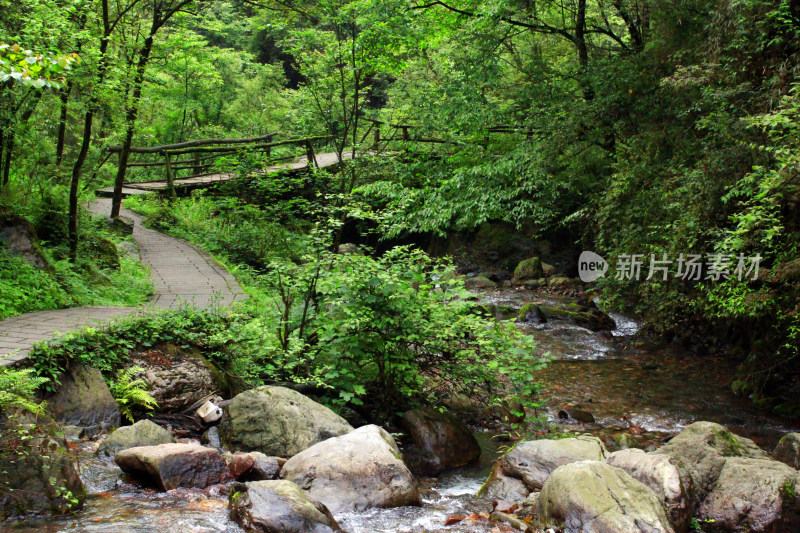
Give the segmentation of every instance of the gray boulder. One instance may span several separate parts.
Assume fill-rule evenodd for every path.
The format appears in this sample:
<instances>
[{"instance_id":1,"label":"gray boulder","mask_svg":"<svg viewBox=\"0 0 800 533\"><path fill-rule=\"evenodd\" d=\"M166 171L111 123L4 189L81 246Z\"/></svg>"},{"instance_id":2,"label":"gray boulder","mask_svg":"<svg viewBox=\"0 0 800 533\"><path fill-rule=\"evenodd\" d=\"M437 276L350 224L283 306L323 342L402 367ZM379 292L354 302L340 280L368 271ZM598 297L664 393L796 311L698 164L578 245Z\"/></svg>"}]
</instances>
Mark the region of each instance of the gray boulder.
<instances>
[{"instance_id":1,"label":"gray boulder","mask_svg":"<svg viewBox=\"0 0 800 533\"><path fill-rule=\"evenodd\" d=\"M505 455L496 461L487 481L478 493L478 497L486 497L511 501L522 501L534 490L541 489L553 471L561 466L579 461L592 460L599 461L604 459L608 453L603 443L596 437L582 436L568 439L548 440L522 441Z\"/></svg>"},{"instance_id":2,"label":"gray boulder","mask_svg":"<svg viewBox=\"0 0 800 533\"><path fill-rule=\"evenodd\" d=\"M670 520L676 531L681 532L688 531L690 519L694 516L694 503L692 499L692 480L688 473L677 460L667 455L648 454L638 449L627 449L612 453L605 459L606 463L624 470L634 478L652 490L660 499L665 506Z\"/></svg>"},{"instance_id":3,"label":"gray boulder","mask_svg":"<svg viewBox=\"0 0 800 533\"><path fill-rule=\"evenodd\" d=\"M773 453L774 458L796 469L800 469L800 433L796 433L792 432L783 436L776 447Z\"/></svg>"},{"instance_id":4,"label":"gray boulder","mask_svg":"<svg viewBox=\"0 0 800 533\"><path fill-rule=\"evenodd\" d=\"M135 447L146 446L152 446L176 442L171 432L149 420L141 420L129 426L123 426L112 432L99 448L97 453L100 455L111 456L122 450Z\"/></svg>"},{"instance_id":5,"label":"gray boulder","mask_svg":"<svg viewBox=\"0 0 800 533\"><path fill-rule=\"evenodd\" d=\"M247 531L270 533L327 533L342 531L326 506L307 495L295 484L288 481L278 480L276 481L259 481L243 483L234 483L229 492L229 506L231 519Z\"/></svg>"},{"instance_id":6,"label":"gray boulder","mask_svg":"<svg viewBox=\"0 0 800 533\"><path fill-rule=\"evenodd\" d=\"M401 420L401 425L413 442L412 450L406 454L406 459L412 471L423 475L434 476L447 469L465 466L478 460L481 452L480 446L470 431L452 414L440 412L432 408L419 408L405 412Z\"/></svg>"},{"instance_id":7,"label":"gray boulder","mask_svg":"<svg viewBox=\"0 0 800 533\"><path fill-rule=\"evenodd\" d=\"M35 230L28 220L21 216L10 213L0 213L0 245L6 249L9 254L19 256L37 269L51 271L53 270L42 250Z\"/></svg>"},{"instance_id":8,"label":"gray boulder","mask_svg":"<svg viewBox=\"0 0 800 533\"><path fill-rule=\"evenodd\" d=\"M696 422L686 427L681 433L674 437L664 446L652 453L667 455L676 459L685 467L691 477L698 502L702 499L718 478L727 457L743 457L769 459L768 455L750 440L733 434L723 426L712 422Z\"/></svg>"},{"instance_id":9,"label":"gray boulder","mask_svg":"<svg viewBox=\"0 0 800 533\"><path fill-rule=\"evenodd\" d=\"M794 469L780 462L768 459L757 459L741 457L731 457L726 459L717 480L698 508L697 515L700 520L712 523L714 528L722 531L741 533L764 533L778 531L800 531L800 500L797 495L800 490L800 474Z\"/></svg>"},{"instance_id":10,"label":"gray boulder","mask_svg":"<svg viewBox=\"0 0 800 533\"><path fill-rule=\"evenodd\" d=\"M464 281L465 288L470 289L489 289L496 288L497 284L485 276L479 275L474 277L468 278Z\"/></svg>"},{"instance_id":11,"label":"gray boulder","mask_svg":"<svg viewBox=\"0 0 800 533\"><path fill-rule=\"evenodd\" d=\"M156 486L162 490L169 490L179 487L202 488L229 480L229 471L226 462L217 450L194 444L176 443L130 448L116 453L115 462L124 472Z\"/></svg>"},{"instance_id":12,"label":"gray boulder","mask_svg":"<svg viewBox=\"0 0 800 533\"><path fill-rule=\"evenodd\" d=\"M566 533L674 533L661 501L649 488L620 469L600 461L582 461L558 467L547 480L536 503L543 527L554 527Z\"/></svg>"},{"instance_id":13,"label":"gray boulder","mask_svg":"<svg viewBox=\"0 0 800 533\"><path fill-rule=\"evenodd\" d=\"M86 428L99 428L106 429L118 427L120 423L120 411L100 371L96 369L77 364L59 378L60 384L54 394L46 398L49 413L55 420L67 425L79 426Z\"/></svg>"},{"instance_id":14,"label":"gray boulder","mask_svg":"<svg viewBox=\"0 0 800 533\"><path fill-rule=\"evenodd\" d=\"M131 360L132 366L140 366L145 370L135 376L147 384L149 393L157 402L156 413L172 413L181 411L210 396L224 396L224 380L222 373L196 350L166 349L156 357L136 357Z\"/></svg>"},{"instance_id":15,"label":"gray boulder","mask_svg":"<svg viewBox=\"0 0 800 533\"><path fill-rule=\"evenodd\" d=\"M233 450L250 451L259 451L269 456L290 457L326 439L347 434L353 429L345 420L326 407L293 390L276 386L264 386L241 393L236 396L227 407L219 426L221 441Z\"/></svg>"},{"instance_id":16,"label":"gray boulder","mask_svg":"<svg viewBox=\"0 0 800 533\"><path fill-rule=\"evenodd\" d=\"M368 425L354 430L346 435L326 440L313 446L289 459L282 468L281 477L295 483L324 504L335 513L350 510L362 510L373 507L384 508L422 504L413 476L402 460L399 449L391 435L378 426Z\"/></svg>"}]
</instances>

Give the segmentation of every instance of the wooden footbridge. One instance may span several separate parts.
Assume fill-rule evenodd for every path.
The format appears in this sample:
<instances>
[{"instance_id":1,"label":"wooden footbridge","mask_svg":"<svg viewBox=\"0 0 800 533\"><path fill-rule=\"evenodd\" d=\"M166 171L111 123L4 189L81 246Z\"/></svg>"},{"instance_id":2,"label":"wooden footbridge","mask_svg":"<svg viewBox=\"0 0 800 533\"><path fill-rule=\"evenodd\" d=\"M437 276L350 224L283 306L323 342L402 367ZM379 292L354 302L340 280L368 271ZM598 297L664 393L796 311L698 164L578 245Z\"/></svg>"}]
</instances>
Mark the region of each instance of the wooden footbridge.
<instances>
[{"instance_id":1,"label":"wooden footbridge","mask_svg":"<svg viewBox=\"0 0 800 533\"><path fill-rule=\"evenodd\" d=\"M149 147L130 147L128 155L136 161L126 160L126 170L137 169L163 169L163 178L150 181L125 182L117 185L122 196L138 195L154 192L165 192L172 197L177 196L177 191L210 187L237 178L237 172L216 170L224 167L219 160L226 157L233 158L249 153L263 154L270 164L252 174L257 176L286 171L302 171L310 168L328 168L340 165L342 161L354 157L351 147L340 154L336 152L317 152L319 147L332 144L337 140L332 136L317 136L275 141L276 132L260 136L249 138L220 138L195 140L166 145ZM412 143L425 143L463 145L468 143L458 141L411 135L412 125L386 125L394 130L387 138L381 137L381 127L386 123L376 120L365 119L370 126L363 135L360 144L367 147L362 153L382 153L391 142ZM504 126L487 128L486 133L521 133L517 130ZM97 195L103 197L114 197L115 186L96 190ZM122 154L122 146L111 146L106 149L109 154ZM177 172L189 170L189 176L178 177ZM371 133L372 141L364 142Z\"/></svg>"},{"instance_id":2,"label":"wooden footbridge","mask_svg":"<svg viewBox=\"0 0 800 533\"><path fill-rule=\"evenodd\" d=\"M130 155L157 160L127 162L126 169L163 167L165 178L152 181L125 182L122 187L122 196L145 194L152 192L165 191L174 197L178 189L194 189L207 187L237 178L235 172L213 172L217 159L234 156L246 153L262 153L272 163L255 174L267 174L283 171L300 171L310 167L319 168L333 167L341 162L339 155L331 152L315 154L315 144L332 140L331 136L321 136L272 142L276 134L271 133L260 137L236 139L205 139L152 147L130 147ZM273 148L294 147L303 147L305 154L298 156L291 152L287 155L272 157ZM113 197L114 186L96 190L97 195L103 197ZM109 146L106 151L113 153L121 153L121 146ZM177 172L189 169L189 176L177 178ZM341 159L348 159L349 154L343 154Z\"/></svg>"}]
</instances>

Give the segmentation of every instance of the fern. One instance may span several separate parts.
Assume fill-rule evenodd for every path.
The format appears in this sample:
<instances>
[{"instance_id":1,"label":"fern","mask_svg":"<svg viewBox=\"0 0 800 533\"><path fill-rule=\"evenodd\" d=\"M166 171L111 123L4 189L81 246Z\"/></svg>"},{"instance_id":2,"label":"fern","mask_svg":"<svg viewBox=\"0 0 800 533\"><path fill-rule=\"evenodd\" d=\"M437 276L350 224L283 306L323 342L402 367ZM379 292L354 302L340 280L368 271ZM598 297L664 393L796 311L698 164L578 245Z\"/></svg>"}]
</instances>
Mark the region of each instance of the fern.
<instances>
[{"instance_id":1,"label":"fern","mask_svg":"<svg viewBox=\"0 0 800 533\"><path fill-rule=\"evenodd\" d=\"M156 401L148 392L146 382L141 379L134 379L135 375L144 371L144 368L136 365L126 369L122 369L117 372L116 380L109 383L109 388L119 407L122 415L131 422L134 422L133 410L136 406L143 409L148 413L152 412L158 405Z\"/></svg>"},{"instance_id":2,"label":"fern","mask_svg":"<svg viewBox=\"0 0 800 533\"><path fill-rule=\"evenodd\" d=\"M45 407L45 402L36 402L35 395L38 388L49 380L47 378L34 376L34 369L25 369L21 370L0 368L0 412L6 412L10 410L20 410L29 412L35 415L43 414Z\"/></svg>"}]
</instances>

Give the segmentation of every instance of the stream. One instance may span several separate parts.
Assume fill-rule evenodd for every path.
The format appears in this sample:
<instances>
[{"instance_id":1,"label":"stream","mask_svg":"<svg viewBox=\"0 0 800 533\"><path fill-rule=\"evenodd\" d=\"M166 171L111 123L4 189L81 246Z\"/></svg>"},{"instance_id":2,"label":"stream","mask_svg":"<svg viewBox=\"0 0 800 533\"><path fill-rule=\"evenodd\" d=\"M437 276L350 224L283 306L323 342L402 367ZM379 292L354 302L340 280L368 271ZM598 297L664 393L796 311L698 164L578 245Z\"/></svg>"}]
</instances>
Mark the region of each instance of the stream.
<instances>
[{"instance_id":1,"label":"stream","mask_svg":"<svg viewBox=\"0 0 800 533\"><path fill-rule=\"evenodd\" d=\"M617 326L612 335L595 333L565 321L518 325L536 338L539 351L551 353L552 361L537 377L545 384L543 415L562 432L586 432L602 437L612 449L623 438L639 447L652 449L693 421L702 420L718 422L770 450L782 435L798 426L752 406L747 399L735 396L730 388L735 369L723 359L695 358L669 346L639 345L630 341L639 324L625 316L611 314ZM94 451L99 443L79 442L82 476L90 495L83 510L72 516L0 524L0 531L19 532L161 533L198 532L239 532L243 530L228 519L226 487L216 485L203 490L178 489L164 493L130 484L113 463L96 458ZM491 512L491 502L474 498L504 444L485 433L477 433L483 452L479 465L447 473L438 479L421 479L424 506L374 510L335 516L342 528L350 533L461 532L508 531L490 524L479 514ZM514 310L531 301L557 304L559 299L525 291L508 290L483 295L481 301ZM591 413L595 422L559 418L562 409ZM444 526L448 516L469 517L456 525Z\"/></svg>"}]
</instances>

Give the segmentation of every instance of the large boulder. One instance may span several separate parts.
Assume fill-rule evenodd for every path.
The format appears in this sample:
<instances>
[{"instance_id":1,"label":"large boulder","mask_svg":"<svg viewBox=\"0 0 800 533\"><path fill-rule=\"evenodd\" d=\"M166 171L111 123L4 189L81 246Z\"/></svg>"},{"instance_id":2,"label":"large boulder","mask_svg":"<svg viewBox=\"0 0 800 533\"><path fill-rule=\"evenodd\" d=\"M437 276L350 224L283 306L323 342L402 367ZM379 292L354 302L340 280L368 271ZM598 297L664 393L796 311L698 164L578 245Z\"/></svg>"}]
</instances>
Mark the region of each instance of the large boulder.
<instances>
[{"instance_id":1,"label":"large boulder","mask_svg":"<svg viewBox=\"0 0 800 533\"><path fill-rule=\"evenodd\" d=\"M773 453L774 458L796 469L800 469L800 433L793 432L785 435L781 438Z\"/></svg>"},{"instance_id":2,"label":"large boulder","mask_svg":"<svg viewBox=\"0 0 800 533\"><path fill-rule=\"evenodd\" d=\"M697 500L702 500L718 478L727 457L743 457L769 459L768 455L750 440L733 434L725 427L716 423L700 421L688 426L665 445L653 453L667 455L676 459L685 467L691 477Z\"/></svg>"},{"instance_id":3,"label":"large boulder","mask_svg":"<svg viewBox=\"0 0 800 533\"><path fill-rule=\"evenodd\" d=\"M456 417L449 413L444 413L432 408L420 408L404 412L401 421L401 425L413 442L412 450L406 454L406 459L412 471L421 475L434 476L447 469L465 466L478 460L481 452L480 446L474 436Z\"/></svg>"},{"instance_id":4,"label":"large boulder","mask_svg":"<svg viewBox=\"0 0 800 533\"><path fill-rule=\"evenodd\" d=\"M665 506L670 520L676 531L681 532L688 531L691 519L694 515L694 503L692 499L692 481L690 476L677 460L666 455L648 454L641 450L635 449L627 449L612 453L605 459L606 463L624 470L634 478L652 490L660 499Z\"/></svg>"},{"instance_id":5,"label":"large boulder","mask_svg":"<svg viewBox=\"0 0 800 533\"><path fill-rule=\"evenodd\" d=\"M287 461L281 472L281 477L295 483L312 496L323 503L335 513L350 510L362 510L373 507L384 508L422 504L413 476L402 460L399 449L391 435L378 426L368 424L345 435L323 441L299 453Z\"/></svg>"},{"instance_id":6,"label":"large boulder","mask_svg":"<svg viewBox=\"0 0 800 533\"><path fill-rule=\"evenodd\" d=\"M169 490L179 487L202 488L229 480L228 466L218 450L194 444L176 443L130 448L116 453L115 462L124 472L156 486L162 490Z\"/></svg>"},{"instance_id":7,"label":"large boulder","mask_svg":"<svg viewBox=\"0 0 800 533\"><path fill-rule=\"evenodd\" d=\"M64 440L46 436L45 432L39 429L29 429L15 425L14 432L16 442L14 446L6 442L0 442L0 507L0 522L8 517L29 514L61 514L73 511L81 507L86 499L86 491ZM19 441L17 430L32 438ZM2 422L3 427L8 422Z\"/></svg>"},{"instance_id":8,"label":"large boulder","mask_svg":"<svg viewBox=\"0 0 800 533\"><path fill-rule=\"evenodd\" d=\"M98 455L113 456L118 452L129 448L145 446L153 446L175 442L175 438L170 431L149 420L141 420L129 426L124 426L117 429L111 433L98 449Z\"/></svg>"},{"instance_id":9,"label":"large boulder","mask_svg":"<svg viewBox=\"0 0 800 533\"><path fill-rule=\"evenodd\" d=\"M225 387L223 374L197 351L187 350L172 346L135 356L131 361L132 365L141 367L145 370L135 376L147 384L149 393L157 402L156 413L170 413L182 411L209 396L225 396Z\"/></svg>"},{"instance_id":10,"label":"large boulder","mask_svg":"<svg viewBox=\"0 0 800 533\"><path fill-rule=\"evenodd\" d=\"M233 450L250 451L259 451L267 455L283 457L290 457L326 439L347 434L353 429L345 420L326 407L293 390L277 386L264 386L241 393L236 396L227 407L219 426L221 441Z\"/></svg>"},{"instance_id":11,"label":"large boulder","mask_svg":"<svg viewBox=\"0 0 800 533\"><path fill-rule=\"evenodd\" d=\"M541 261L537 256L532 258L526 259L520 262L515 269L513 275L513 279L514 283L521 283L527 280L535 280L545 277L545 274L543 270Z\"/></svg>"},{"instance_id":12,"label":"large boulder","mask_svg":"<svg viewBox=\"0 0 800 533\"><path fill-rule=\"evenodd\" d=\"M483 275L477 275L479 276L471 277L465 279L464 284L465 288L470 289L492 289L497 287L496 283Z\"/></svg>"},{"instance_id":13,"label":"large boulder","mask_svg":"<svg viewBox=\"0 0 800 533\"><path fill-rule=\"evenodd\" d=\"M332 533L341 529L325 505L304 493L295 483L282 480L260 481L233 484L229 493L229 505L231 519L247 531L270 533Z\"/></svg>"},{"instance_id":14,"label":"large boulder","mask_svg":"<svg viewBox=\"0 0 800 533\"><path fill-rule=\"evenodd\" d=\"M42 270L52 270L39 244L39 240L33 227L28 220L23 217L9 213L0 212L0 245L6 249L9 254L18 256L36 268Z\"/></svg>"},{"instance_id":15,"label":"large boulder","mask_svg":"<svg viewBox=\"0 0 800 533\"><path fill-rule=\"evenodd\" d=\"M541 522L544 527L555 527L566 533L674 533L660 498L646 486L621 469L600 461L582 461L557 468L545 483L537 502Z\"/></svg>"},{"instance_id":16,"label":"large boulder","mask_svg":"<svg viewBox=\"0 0 800 533\"><path fill-rule=\"evenodd\" d=\"M59 378L59 386L54 394L46 398L49 412L52 417L63 424L88 428L98 428L107 429L119 426L120 422L120 412L117 404L99 370L77 364Z\"/></svg>"},{"instance_id":17,"label":"large boulder","mask_svg":"<svg viewBox=\"0 0 800 533\"><path fill-rule=\"evenodd\" d=\"M574 462L589 460L602 461L608 453L603 443L596 437L581 436L572 438L553 440L522 441L506 454L496 461L487 481L479 491L478 496L511 501L522 501L534 490L541 489L553 471L559 467Z\"/></svg>"},{"instance_id":18,"label":"large boulder","mask_svg":"<svg viewBox=\"0 0 800 533\"><path fill-rule=\"evenodd\" d=\"M742 457L730 457L725 460L718 478L697 510L697 516L703 522L713 524L714 530L741 533L763 533L779 531L800 531L800 474L794 469L780 462L768 459L757 459Z\"/></svg>"}]
</instances>

